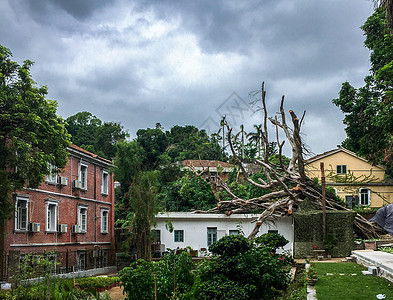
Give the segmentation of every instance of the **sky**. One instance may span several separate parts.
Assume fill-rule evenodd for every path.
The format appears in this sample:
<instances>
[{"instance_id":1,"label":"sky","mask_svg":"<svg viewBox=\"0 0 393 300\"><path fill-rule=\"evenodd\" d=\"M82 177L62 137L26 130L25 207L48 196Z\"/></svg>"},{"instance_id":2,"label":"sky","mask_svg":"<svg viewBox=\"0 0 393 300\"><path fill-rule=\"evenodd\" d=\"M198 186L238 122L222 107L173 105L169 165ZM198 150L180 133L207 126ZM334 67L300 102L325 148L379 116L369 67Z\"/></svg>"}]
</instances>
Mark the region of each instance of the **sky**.
<instances>
[{"instance_id":1,"label":"sky","mask_svg":"<svg viewBox=\"0 0 393 300\"><path fill-rule=\"evenodd\" d=\"M82 111L88 111L104 121L119 122L133 139L140 128L154 128L158 122L167 130L176 125L193 125L210 133L216 132L223 114L235 131L243 124L247 133L253 131L253 125L263 123L263 114L248 95L259 89L264 81L267 94L268 115L274 117L279 110L281 96L285 94L285 111L293 110L299 117L306 111L302 129L303 139L313 153L317 154L336 148L345 138L342 113L331 101L337 97L342 83L348 81L355 87L361 87L370 67L368 50L363 46L364 36L360 27L373 12L372 0L329 0L325 1L305 0L262 0L258 1L218 0L168 1L92 0L1 0L0 5L0 44L10 49L14 60L21 63L26 59L35 61L31 74L38 85L45 85L49 88L48 99L58 100L58 115L66 118ZM273 125L269 125L269 131L274 131Z\"/></svg>"}]
</instances>

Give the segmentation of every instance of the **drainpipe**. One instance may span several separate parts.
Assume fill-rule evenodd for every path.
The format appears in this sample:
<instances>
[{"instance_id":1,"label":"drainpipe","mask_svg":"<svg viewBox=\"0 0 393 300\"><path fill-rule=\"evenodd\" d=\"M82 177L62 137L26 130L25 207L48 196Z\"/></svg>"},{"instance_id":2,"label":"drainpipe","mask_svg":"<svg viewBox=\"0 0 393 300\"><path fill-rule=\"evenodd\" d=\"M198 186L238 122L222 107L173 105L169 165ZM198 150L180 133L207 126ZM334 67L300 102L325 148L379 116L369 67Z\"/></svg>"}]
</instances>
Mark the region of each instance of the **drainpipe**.
<instances>
[{"instance_id":1,"label":"drainpipe","mask_svg":"<svg viewBox=\"0 0 393 300\"><path fill-rule=\"evenodd\" d=\"M96 242L96 222L97 218L96 213L96 201L94 201L94 242ZM96 181L96 165L94 165L94 200L97 200L97 194L96 190L97 186Z\"/></svg>"}]
</instances>

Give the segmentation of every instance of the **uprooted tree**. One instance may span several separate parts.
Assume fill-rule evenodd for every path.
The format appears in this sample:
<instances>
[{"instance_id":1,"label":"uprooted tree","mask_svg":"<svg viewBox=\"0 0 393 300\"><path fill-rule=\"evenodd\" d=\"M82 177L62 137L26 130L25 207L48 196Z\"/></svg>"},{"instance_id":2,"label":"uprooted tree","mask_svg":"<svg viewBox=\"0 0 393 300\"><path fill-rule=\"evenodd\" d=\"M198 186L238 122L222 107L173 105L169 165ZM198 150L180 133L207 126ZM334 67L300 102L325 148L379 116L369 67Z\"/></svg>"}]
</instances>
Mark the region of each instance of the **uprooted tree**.
<instances>
[{"instance_id":1,"label":"uprooted tree","mask_svg":"<svg viewBox=\"0 0 393 300\"><path fill-rule=\"evenodd\" d=\"M305 169L305 161L304 156L306 149L300 134L300 130L305 116L305 111L300 120L292 110L289 111L292 127L287 124L286 116L284 110L284 96L282 96L279 116L268 117L266 102L266 93L263 82L259 92L264 118L263 126L260 131L264 156L255 160L255 164L259 165L266 179L253 180L245 168L236 146L236 135L233 134L233 130L226 121L227 139L233 156L238 165L245 180L258 188L269 190L268 194L250 199L244 199L237 196L220 178L215 182L211 182L213 192L218 200L217 207L209 211L215 212L220 211L229 215L235 213L249 213L253 211L261 211L248 238L255 237L264 221L273 221L278 217L292 214L298 207L301 202L307 199L322 209L322 187L307 176ZM358 234L367 238L375 238L382 234L381 228L365 219L362 215L356 214L354 228ZM269 158L268 122L270 121L275 127L276 131L275 137L278 148L278 163L273 163ZM285 140L279 141L279 130L282 130L292 149L292 156L288 164L284 164L282 152ZM332 195L326 194L326 210L350 210L338 202ZM217 190L225 190L232 199L223 201L218 195ZM204 173L209 173L209 169L204 169L200 175Z\"/></svg>"}]
</instances>

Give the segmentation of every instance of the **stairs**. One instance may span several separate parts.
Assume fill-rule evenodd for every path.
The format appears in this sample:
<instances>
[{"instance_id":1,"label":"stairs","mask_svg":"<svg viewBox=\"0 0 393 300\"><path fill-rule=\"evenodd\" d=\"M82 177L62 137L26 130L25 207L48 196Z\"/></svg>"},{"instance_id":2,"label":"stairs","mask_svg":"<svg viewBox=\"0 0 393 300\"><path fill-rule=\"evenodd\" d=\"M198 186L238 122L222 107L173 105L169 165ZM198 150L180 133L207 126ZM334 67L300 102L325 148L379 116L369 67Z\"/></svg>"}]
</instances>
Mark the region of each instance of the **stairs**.
<instances>
[{"instance_id":1,"label":"stairs","mask_svg":"<svg viewBox=\"0 0 393 300\"><path fill-rule=\"evenodd\" d=\"M378 268L374 266L370 266L369 265L368 270L362 271L362 274L368 276L377 276L378 274Z\"/></svg>"}]
</instances>

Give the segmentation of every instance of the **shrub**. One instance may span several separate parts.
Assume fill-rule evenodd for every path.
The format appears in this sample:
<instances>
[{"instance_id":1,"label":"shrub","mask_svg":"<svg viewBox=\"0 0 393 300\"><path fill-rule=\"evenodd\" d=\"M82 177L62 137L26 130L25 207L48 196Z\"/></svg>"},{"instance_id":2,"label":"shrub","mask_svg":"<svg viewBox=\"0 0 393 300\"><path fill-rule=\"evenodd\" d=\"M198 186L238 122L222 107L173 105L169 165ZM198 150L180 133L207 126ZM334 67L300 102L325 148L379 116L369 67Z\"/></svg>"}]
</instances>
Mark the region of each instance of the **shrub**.
<instances>
[{"instance_id":1,"label":"shrub","mask_svg":"<svg viewBox=\"0 0 393 300\"><path fill-rule=\"evenodd\" d=\"M191 256L188 252L183 252L177 255L171 254L164 256L162 260L157 262L148 262L144 260L139 260L131 264L131 266L123 269L119 273L122 284L127 295L128 299L154 299L155 292L154 285L154 281L156 281L158 299L168 299L174 297L174 294L186 294L192 287L194 280L191 271L194 267ZM176 287L174 291L174 279L176 279Z\"/></svg>"},{"instance_id":2,"label":"shrub","mask_svg":"<svg viewBox=\"0 0 393 300\"><path fill-rule=\"evenodd\" d=\"M287 240L281 235L277 233L266 233L256 238L255 239L255 243L271 249L271 251L275 252L278 248L283 247L290 241Z\"/></svg>"},{"instance_id":3,"label":"shrub","mask_svg":"<svg viewBox=\"0 0 393 300\"><path fill-rule=\"evenodd\" d=\"M289 267L292 263L292 258L285 254L278 255L273 252L271 246L267 247L262 243L251 242L241 235L230 235L214 243L209 249L215 254L210 260L206 260L199 265L196 274L196 278L193 289L194 299L270 299L275 295L276 290L281 290L285 288L289 282ZM236 293L229 287L232 287L240 293L232 298L230 298L231 293ZM277 242L284 239L280 236L276 236Z\"/></svg>"},{"instance_id":4,"label":"shrub","mask_svg":"<svg viewBox=\"0 0 393 300\"><path fill-rule=\"evenodd\" d=\"M228 235L230 236L225 236L220 239L211 245L210 244L209 249L213 254L220 255L232 256L245 252L251 248L251 244L250 241L243 236L241 235Z\"/></svg>"}]
</instances>

